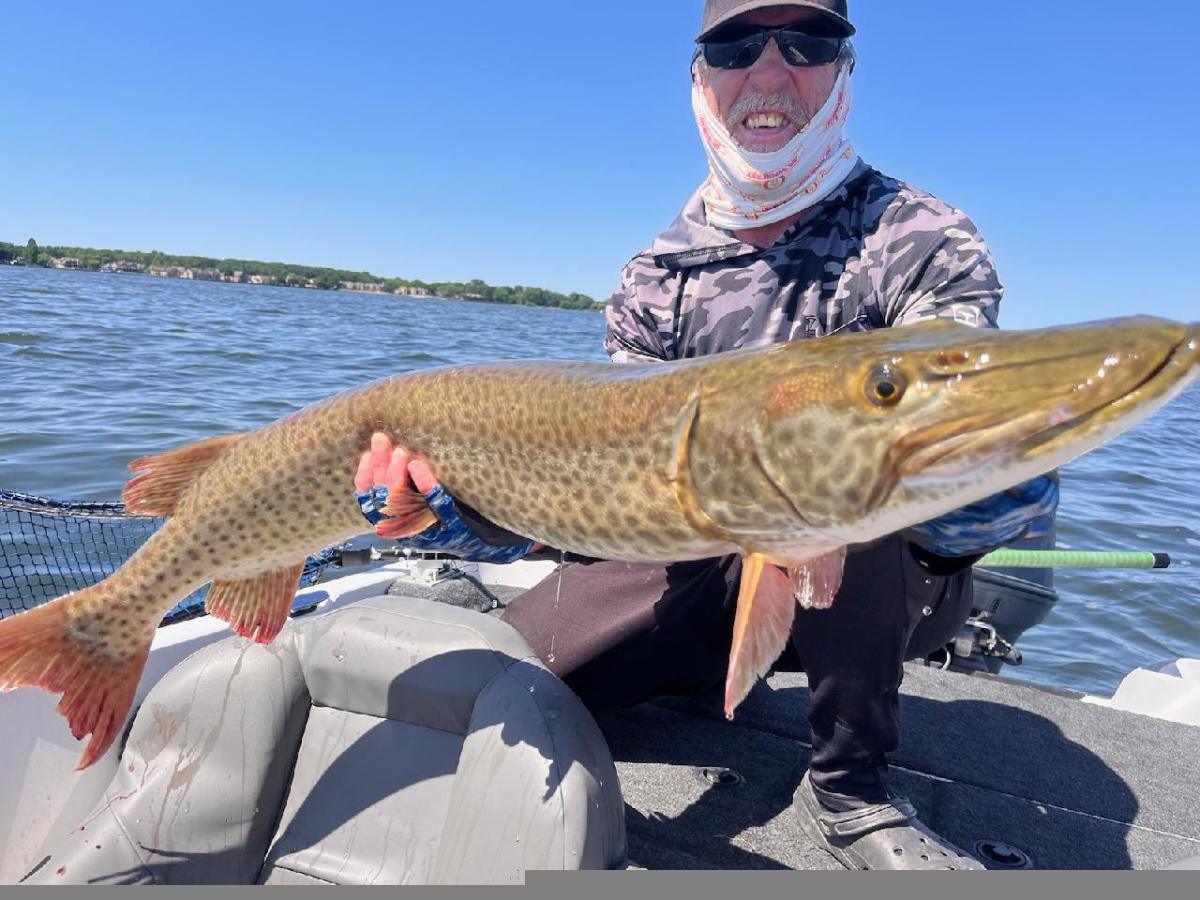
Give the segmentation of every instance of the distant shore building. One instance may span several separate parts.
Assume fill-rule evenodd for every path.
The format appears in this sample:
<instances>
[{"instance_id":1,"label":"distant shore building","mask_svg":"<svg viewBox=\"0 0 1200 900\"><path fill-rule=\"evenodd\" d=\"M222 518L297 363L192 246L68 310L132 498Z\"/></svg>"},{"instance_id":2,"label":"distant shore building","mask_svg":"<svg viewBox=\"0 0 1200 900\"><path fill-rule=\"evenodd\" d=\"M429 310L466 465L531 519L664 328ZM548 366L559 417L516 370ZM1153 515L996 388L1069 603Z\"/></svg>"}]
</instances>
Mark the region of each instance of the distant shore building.
<instances>
[{"instance_id":1,"label":"distant shore building","mask_svg":"<svg viewBox=\"0 0 1200 900\"><path fill-rule=\"evenodd\" d=\"M181 270L179 277L192 280L197 280L218 281L222 280L222 275L217 269L211 268L201 268L189 267Z\"/></svg>"},{"instance_id":2,"label":"distant shore building","mask_svg":"<svg viewBox=\"0 0 1200 900\"><path fill-rule=\"evenodd\" d=\"M111 259L110 254L117 252L139 253L142 257L163 261L173 258L218 261L207 257L170 257L160 252L121 251L75 248L88 255L84 258L69 256L51 257L49 250L62 252L66 247L37 248L32 252L14 244L0 242L0 265L22 266L36 264L62 269L89 270L110 273L142 273L157 277L328 290L341 290L422 298L486 301L511 304L529 302L526 292L533 291L532 300L540 305L602 310L604 305L578 293L566 296L538 289L514 288L491 288L478 278L457 286L468 290L451 292L451 284L436 285L404 283L407 279L393 278L373 281L335 280L338 270L239 260L220 260L222 267L232 262L245 262L256 267L271 267L281 275L263 274L208 266L150 265L128 259ZM307 271L317 271L318 278L306 276ZM379 277L363 272L368 277Z\"/></svg>"},{"instance_id":3,"label":"distant shore building","mask_svg":"<svg viewBox=\"0 0 1200 900\"><path fill-rule=\"evenodd\" d=\"M142 273L146 271L146 267L143 264L132 261L124 260L116 260L104 264L100 266L100 272L125 273Z\"/></svg>"}]
</instances>

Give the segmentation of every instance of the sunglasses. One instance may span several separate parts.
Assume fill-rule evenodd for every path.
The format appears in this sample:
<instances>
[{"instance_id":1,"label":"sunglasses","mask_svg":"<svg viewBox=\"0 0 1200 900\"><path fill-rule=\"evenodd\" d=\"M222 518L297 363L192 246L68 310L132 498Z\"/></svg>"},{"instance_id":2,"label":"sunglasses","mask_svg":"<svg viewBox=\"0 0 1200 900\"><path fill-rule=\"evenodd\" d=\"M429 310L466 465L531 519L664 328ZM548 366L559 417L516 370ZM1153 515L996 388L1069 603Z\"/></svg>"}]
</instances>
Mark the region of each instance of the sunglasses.
<instances>
[{"instance_id":1,"label":"sunglasses","mask_svg":"<svg viewBox=\"0 0 1200 900\"><path fill-rule=\"evenodd\" d=\"M765 48L768 40L773 36L786 62L793 66L818 66L835 62L842 50L845 38L829 35L817 35L804 31L798 25L774 27L751 27L721 30L702 43L702 52L707 63L714 68L729 69L747 68L756 62Z\"/></svg>"}]
</instances>

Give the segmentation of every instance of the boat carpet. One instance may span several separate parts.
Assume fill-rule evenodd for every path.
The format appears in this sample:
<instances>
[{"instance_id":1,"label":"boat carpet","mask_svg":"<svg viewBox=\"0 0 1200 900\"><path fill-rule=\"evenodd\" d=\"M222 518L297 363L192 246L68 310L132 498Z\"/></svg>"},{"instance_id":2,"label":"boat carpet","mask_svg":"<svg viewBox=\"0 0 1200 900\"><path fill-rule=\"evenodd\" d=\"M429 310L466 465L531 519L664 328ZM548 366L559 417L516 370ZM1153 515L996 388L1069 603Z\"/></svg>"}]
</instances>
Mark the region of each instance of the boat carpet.
<instances>
[{"instance_id":1,"label":"boat carpet","mask_svg":"<svg viewBox=\"0 0 1200 900\"><path fill-rule=\"evenodd\" d=\"M902 691L903 743L892 757L894 790L911 798L928 825L969 851L980 842L1011 845L1027 854L1035 869L1156 869L1200 852L1200 729L1081 702L1075 695L1041 689L1000 678L940 671L909 663ZM702 698L664 698L630 710L596 715L612 750L625 795L631 860L647 868L838 868L838 863L803 837L791 807L792 793L807 765L810 749L806 715L808 692L803 674L777 673L754 689L731 722L724 720L718 694ZM745 779L730 786L715 785L699 774L702 767L730 767Z\"/></svg>"}]
</instances>

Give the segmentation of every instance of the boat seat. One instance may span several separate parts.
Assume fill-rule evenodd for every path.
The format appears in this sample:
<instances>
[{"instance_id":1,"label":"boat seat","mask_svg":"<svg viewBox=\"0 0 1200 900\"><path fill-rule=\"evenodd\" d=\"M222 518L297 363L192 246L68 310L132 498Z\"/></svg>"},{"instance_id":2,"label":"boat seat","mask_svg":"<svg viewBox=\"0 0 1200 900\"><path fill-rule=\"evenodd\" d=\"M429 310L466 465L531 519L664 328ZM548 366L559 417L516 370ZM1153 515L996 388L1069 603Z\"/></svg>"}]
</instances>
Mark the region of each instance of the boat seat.
<instances>
[{"instance_id":1,"label":"boat seat","mask_svg":"<svg viewBox=\"0 0 1200 900\"><path fill-rule=\"evenodd\" d=\"M134 720L114 779L93 811L27 878L25 883L292 884L522 883L525 871L625 867L624 806L608 745L579 699L542 665L518 633L500 619L426 600L387 595L292 623L266 647L235 637L210 645L184 660L151 689Z\"/></svg>"}]
</instances>

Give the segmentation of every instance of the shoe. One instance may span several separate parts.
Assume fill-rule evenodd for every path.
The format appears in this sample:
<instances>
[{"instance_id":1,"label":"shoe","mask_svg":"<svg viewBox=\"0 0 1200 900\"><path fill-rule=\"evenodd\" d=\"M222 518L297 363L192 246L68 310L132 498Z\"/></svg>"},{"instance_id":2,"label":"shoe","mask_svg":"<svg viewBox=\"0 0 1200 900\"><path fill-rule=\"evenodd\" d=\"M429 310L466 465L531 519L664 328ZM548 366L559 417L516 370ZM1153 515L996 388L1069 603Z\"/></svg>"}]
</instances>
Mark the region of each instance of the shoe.
<instances>
[{"instance_id":1,"label":"shoe","mask_svg":"<svg viewBox=\"0 0 1200 900\"><path fill-rule=\"evenodd\" d=\"M907 799L896 797L888 802L845 812L831 812L821 805L814 791L807 771L794 795L793 805L802 829L815 844L828 852L847 869L874 870L981 870L985 868L980 862L934 833L917 818L915 809Z\"/></svg>"}]
</instances>

